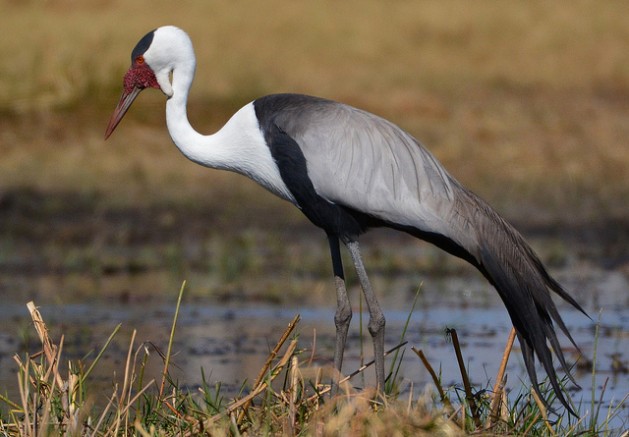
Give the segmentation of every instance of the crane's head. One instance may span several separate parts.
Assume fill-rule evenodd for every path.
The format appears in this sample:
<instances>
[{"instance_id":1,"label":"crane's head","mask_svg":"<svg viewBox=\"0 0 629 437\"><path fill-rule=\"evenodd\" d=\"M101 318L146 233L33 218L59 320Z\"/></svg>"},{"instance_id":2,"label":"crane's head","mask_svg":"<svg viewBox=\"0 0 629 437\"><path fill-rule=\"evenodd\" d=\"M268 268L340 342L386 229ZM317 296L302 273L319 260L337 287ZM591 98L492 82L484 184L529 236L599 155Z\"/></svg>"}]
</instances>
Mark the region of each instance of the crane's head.
<instances>
[{"instance_id":1,"label":"crane's head","mask_svg":"<svg viewBox=\"0 0 629 437\"><path fill-rule=\"evenodd\" d=\"M122 95L110 119L105 135L105 140L109 137L141 91L147 88L154 88L161 89L164 94L170 98L173 94L171 79L171 74L176 66L186 63L191 64L193 71L195 62L190 39L184 31L174 26L164 26L147 33L137 44L131 54L131 65L124 77Z\"/></svg>"}]
</instances>

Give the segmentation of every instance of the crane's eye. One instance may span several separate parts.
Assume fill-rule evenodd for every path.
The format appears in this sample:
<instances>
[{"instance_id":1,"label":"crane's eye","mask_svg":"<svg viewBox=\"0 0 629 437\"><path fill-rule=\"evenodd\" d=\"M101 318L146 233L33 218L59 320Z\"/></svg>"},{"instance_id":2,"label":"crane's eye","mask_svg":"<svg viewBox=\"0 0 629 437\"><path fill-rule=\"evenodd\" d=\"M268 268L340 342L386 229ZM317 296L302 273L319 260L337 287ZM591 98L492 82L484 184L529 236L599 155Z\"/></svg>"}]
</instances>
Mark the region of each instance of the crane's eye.
<instances>
[{"instance_id":1,"label":"crane's eye","mask_svg":"<svg viewBox=\"0 0 629 437\"><path fill-rule=\"evenodd\" d=\"M138 65L143 65L145 61L142 55L141 55L137 57L136 58L135 60Z\"/></svg>"}]
</instances>

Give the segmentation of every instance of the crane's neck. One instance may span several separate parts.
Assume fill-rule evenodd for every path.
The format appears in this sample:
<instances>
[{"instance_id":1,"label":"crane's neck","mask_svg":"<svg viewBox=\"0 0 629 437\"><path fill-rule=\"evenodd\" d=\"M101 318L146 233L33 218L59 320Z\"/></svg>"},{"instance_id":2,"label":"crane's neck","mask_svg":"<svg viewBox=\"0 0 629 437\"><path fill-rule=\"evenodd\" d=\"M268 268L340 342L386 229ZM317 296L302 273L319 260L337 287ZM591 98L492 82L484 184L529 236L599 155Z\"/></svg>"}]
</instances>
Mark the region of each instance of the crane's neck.
<instances>
[{"instance_id":1,"label":"crane's neck","mask_svg":"<svg viewBox=\"0 0 629 437\"><path fill-rule=\"evenodd\" d=\"M169 132L173 141L183 154L191 160L200 164L212 167L218 167L218 163L214 163L212 159L208 159L208 151L206 145L209 141L209 137L203 135L196 131L190 124L187 114L187 103L189 91L194 77L195 65L193 60L193 62L176 65L172 72L172 96L169 97L166 104L166 121Z\"/></svg>"},{"instance_id":2,"label":"crane's neck","mask_svg":"<svg viewBox=\"0 0 629 437\"><path fill-rule=\"evenodd\" d=\"M203 166L233 171L249 177L278 196L295 204L295 200L279 174L279 170L272 156L260 129L253 103L249 103L242 108L217 132L211 135L203 135L194 130L190 124L187 115L187 99L194 75L194 62L175 66L172 73L172 95L166 102L166 119L169 132L174 143L187 158Z\"/></svg>"},{"instance_id":3,"label":"crane's neck","mask_svg":"<svg viewBox=\"0 0 629 437\"><path fill-rule=\"evenodd\" d=\"M191 126L187 114L187 102L195 71L195 63L193 59L191 62L186 62L176 65L172 72L172 96L168 98L166 106L166 119L169 132L174 143L187 158L197 163L208 167L232 170L236 170L233 153L228 140L217 133L213 135L202 135Z\"/></svg>"}]
</instances>

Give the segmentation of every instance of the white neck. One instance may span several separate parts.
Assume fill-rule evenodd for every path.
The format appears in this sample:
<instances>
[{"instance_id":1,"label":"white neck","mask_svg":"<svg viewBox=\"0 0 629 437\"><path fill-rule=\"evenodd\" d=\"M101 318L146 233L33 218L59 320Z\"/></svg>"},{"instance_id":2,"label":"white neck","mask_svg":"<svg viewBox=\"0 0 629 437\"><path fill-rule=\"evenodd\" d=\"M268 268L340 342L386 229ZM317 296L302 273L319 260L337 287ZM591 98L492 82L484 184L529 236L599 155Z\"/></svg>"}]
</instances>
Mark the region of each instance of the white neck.
<instances>
[{"instance_id":1,"label":"white neck","mask_svg":"<svg viewBox=\"0 0 629 437\"><path fill-rule=\"evenodd\" d=\"M221 150L223 143L214 141L214 136L204 136L192 128L187 116L187 105L188 95L194 76L194 62L176 66L172 73L172 85L173 95L167 100L166 109L166 121L169 132L174 143L187 158L202 165L214 168L225 168L223 154L229 150Z\"/></svg>"},{"instance_id":2,"label":"white neck","mask_svg":"<svg viewBox=\"0 0 629 437\"><path fill-rule=\"evenodd\" d=\"M194 130L188 120L186 107L188 95L194 75L194 62L174 66L172 77L173 94L166 102L166 119L169 132L174 143L187 158L206 167L233 171L249 177L273 193L295 204L294 198L282 180L277 166L263 137L252 102L244 106L215 134L205 136Z\"/></svg>"}]
</instances>

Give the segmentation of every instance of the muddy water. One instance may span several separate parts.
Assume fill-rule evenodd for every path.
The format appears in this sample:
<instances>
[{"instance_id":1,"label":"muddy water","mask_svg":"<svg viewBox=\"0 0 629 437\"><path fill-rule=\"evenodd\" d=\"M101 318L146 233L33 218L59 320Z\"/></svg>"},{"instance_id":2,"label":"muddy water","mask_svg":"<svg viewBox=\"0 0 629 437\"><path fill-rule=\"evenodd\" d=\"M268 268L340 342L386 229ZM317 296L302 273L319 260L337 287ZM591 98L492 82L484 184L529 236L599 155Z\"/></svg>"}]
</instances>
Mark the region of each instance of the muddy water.
<instances>
[{"instance_id":1,"label":"muddy water","mask_svg":"<svg viewBox=\"0 0 629 437\"><path fill-rule=\"evenodd\" d=\"M244 383L255 378L271 349L295 314L302 315L298 330L303 361L323 368L331 366L334 340L333 320L334 308L326 305L294 304L281 306L266 304L240 305L199 300L184 303L179 319L174 348L172 375L180 384L196 390L201 383L202 367L210 387L220 381L222 394L227 397L235 395ZM481 279L474 277L428 278L411 319L405 339L409 342L405 349L399 376L402 388L418 394L431 385L429 375L409 347L422 349L435 369L440 369L445 386L462 386L452 346L443 332L447 327L457 329L472 381L479 389L486 388L495 375L510 327L507 313L489 293L482 306L463 304L480 300L470 292L460 293L459 289L484 290ZM138 331L134 348L149 352L147 377L159 378L161 363L157 349L165 352L174 310L174 303L130 302L111 301L106 303L46 304L40 309L55 339L65 335L65 358L90 363L116 325L121 322L122 328L92 377L103 393L91 393L103 402L110 393L112 380L120 380L133 328ZM570 331L588 359L592 359L595 346L595 321L600 320L597 354L597 379L593 381L586 364L575 373L582 390L572 389L574 401L583 403L582 412L590 411L593 383L597 403L602 398L602 415L606 414L609 405L617 405L629 392L629 379L627 375L629 335L629 312L624 294L629 287L623 274L593 270L589 275L580 275L581 282L590 289L595 282L600 289L595 299L579 296L594 320L590 319L564 305L560 309ZM37 351L38 347L23 304L7 302L0 307L0 319L6 321L0 333L0 387L16 400L16 366L12 358L14 352ZM387 348L399 342L408 317L413 296L406 293L385 294L383 305L387 318ZM369 335L360 336L360 315L356 307L343 369L348 373L361 366L361 347L367 360L372 357ZM528 380L516 345L516 354L512 355L508 369L509 387L519 392ZM373 370L369 369L352 381L358 387L373 383ZM567 340L563 339L569 361L574 362L577 356ZM616 422L626 420L629 413L626 401ZM365 313L363 319L365 327L368 319Z\"/></svg>"}]
</instances>

